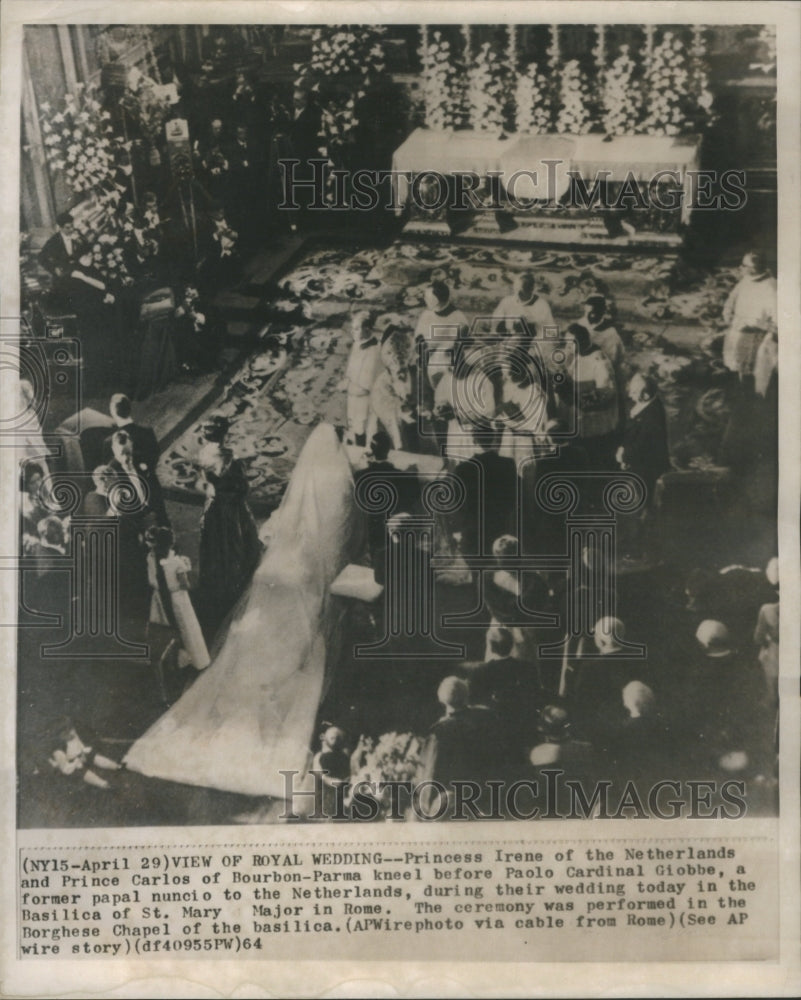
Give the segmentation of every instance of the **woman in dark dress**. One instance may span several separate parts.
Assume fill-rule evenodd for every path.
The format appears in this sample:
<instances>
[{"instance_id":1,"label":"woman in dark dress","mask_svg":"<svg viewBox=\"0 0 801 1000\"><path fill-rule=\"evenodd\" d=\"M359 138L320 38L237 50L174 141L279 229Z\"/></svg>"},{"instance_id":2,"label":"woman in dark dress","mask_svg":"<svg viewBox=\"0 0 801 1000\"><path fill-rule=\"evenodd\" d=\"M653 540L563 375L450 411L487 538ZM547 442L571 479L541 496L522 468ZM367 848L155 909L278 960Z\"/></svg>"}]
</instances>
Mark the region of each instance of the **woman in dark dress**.
<instances>
[{"instance_id":1,"label":"woman in dark dress","mask_svg":"<svg viewBox=\"0 0 801 1000\"><path fill-rule=\"evenodd\" d=\"M199 457L202 473L201 486L207 498L201 521L198 592L202 624L208 636L213 635L245 589L260 559L261 549L256 524L247 502L248 484L243 465L224 444L229 422L223 417L216 417L203 427L203 435L207 443L202 448Z\"/></svg>"}]
</instances>

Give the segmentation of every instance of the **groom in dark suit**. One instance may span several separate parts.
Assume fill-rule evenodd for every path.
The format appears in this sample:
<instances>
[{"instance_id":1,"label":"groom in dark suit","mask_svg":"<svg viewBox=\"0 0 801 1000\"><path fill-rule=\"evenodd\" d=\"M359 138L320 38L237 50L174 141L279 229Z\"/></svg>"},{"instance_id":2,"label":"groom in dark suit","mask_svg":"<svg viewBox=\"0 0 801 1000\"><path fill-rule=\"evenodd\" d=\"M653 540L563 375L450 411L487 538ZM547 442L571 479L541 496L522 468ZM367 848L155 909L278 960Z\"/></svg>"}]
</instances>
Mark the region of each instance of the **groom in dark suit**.
<instances>
[{"instance_id":1,"label":"groom in dark suit","mask_svg":"<svg viewBox=\"0 0 801 1000\"><path fill-rule=\"evenodd\" d=\"M637 373L629 381L628 392L632 405L624 430L623 443L617 453L618 462L623 469L633 472L642 478L647 488L647 505L652 506L655 485L660 476L671 468L668 445L667 422L664 406L658 395L658 385L652 377Z\"/></svg>"},{"instance_id":2,"label":"groom in dark suit","mask_svg":"<svg viewBox=\"0 0 801 1000\"><path fill-rule=\"evenodd\" d=\"M515 460L498 455L496 439L488 439L485 432L474 436L477 452L472 458L462 462L455 468L454 474L462 483L465 489L465 502L455 516L455 530L461 534L461 546L464 556L492 554L492 545L496 538L508 533L516 534L517 470Z\"/></svg>"}]
</instances>

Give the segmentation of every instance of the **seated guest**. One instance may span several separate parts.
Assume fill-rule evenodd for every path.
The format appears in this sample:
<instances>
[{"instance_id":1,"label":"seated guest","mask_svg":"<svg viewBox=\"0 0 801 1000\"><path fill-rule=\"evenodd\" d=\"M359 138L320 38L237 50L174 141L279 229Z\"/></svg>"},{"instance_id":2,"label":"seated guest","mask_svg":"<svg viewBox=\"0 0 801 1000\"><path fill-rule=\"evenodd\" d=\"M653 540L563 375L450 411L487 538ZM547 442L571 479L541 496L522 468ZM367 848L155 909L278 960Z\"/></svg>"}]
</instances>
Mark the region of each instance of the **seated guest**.
<instances>
[{"instance_id":1,"label":"seated guest","mask_svg":"<svg viewBox=\"0 0 801 1000\"><path fill-rule=\"evenodd\" d=\"M20 462L32 460L46 473L49 469L48 462L50 451L43 438L39 409L42 401L37 399L37 394L30 379L20 378L17 385L16 413L25 420L19 420L14 436L15 452Z\"/></svg>"},{"instance_id":2,"label":"seated guest","mask_svg":"<svg viewBox=\"0 0 801 1000\"><path fill-rule=\"evenodd\" d=\"M57 230L46 242L39 254L39 261L43 268L49 272L57 282L67 277L78 259L83 253L85 249L85 243L77 233L71 213L62 211L57 218Z\"/></svg>"},{"instance_id":3,"label":"seated guest","mask_svg":"<svg viewBox=\"0 0 801 1000\"><path fill-rule=\"evenodd\" d=\"M616 709L620 702L622 688L629 680L634 661L620 656L623 650L620 640L625 639L625 627L618 618L606 617L596 622L594 632L595 655L584 657L580 652L572 667L567 665L568 672L567 695L574 709L577 728L593 742L600 743L601 721ZM637 663L637 668L642 670L642 663Z\"/></svg>"},{"instance_id":4,"label":"seated guest","mask_svg":"<svg viewBox=\"0 0 801 1000\"><path fill-rule=\"evenodd\" d=\"M600 349L593 344L588 329L580 324L571 324L567 332L575 341L576 349L573 378L577 386L578 396L576 416L579 442L586 449L590 463L590 468L599 471L610 471L614 466L616 435L619 424L619 408L615 378L611 363Z\"/></svg>"},{"instance_id":5,"label":"seated guest","mask_svg":"<svg viewBox=\"0 0 801 1000\"><path fill-rule=\"evenodd\" d=\"M445 787L448 799L453 796L452 783L458 780L483 781L498 774L499 766L499 727L495 714L487 707L471 705L468 682L461 678L450 675L442 681L436 695L444 710L442 717L431 726L424 754L422 781L436 782ZM433 787L422 802L424 814L435 815L441 807L436 791Z\"/></svg>"},{"instance_id":6,"label":"seated guest","mask_svg":"<svg viewBox=\"0 0 801 1000\"><path fill-rule=\"evenodd\" d=\"M663 403L659 397L655 379L637 372L629 382L628 393L632 406L623 431L623 443L617 451L617 460L622 469L632 471L644 481L647 491L647 504L652 506L656 482L660 476L671 468L668 444L667 420Z\"/></svg>"},{"instance_id":7,"label":"seated guest","mask_svg":"<svg viewBox=\"0 0 801 1000\"><path fill-rule=\"evenodd\" d=\"M520 759L523 749L532 747L535 737L536 719L543 705L543 693L539 684L537 668L534 662L521 659L514 655L515 640L511 630L500 627L493 627L488 632L489 655L486 661L469 670L470 702L475 705L482 705L495 710L506 736L506 742L514 760Z\"/></svg>"},{"instance_id":8,"label":"seated guest","mask_svg":"<svg viewBox=\"0 0 801 1000\"><path fill-rule=\"evenodd\" d=\"M531 272L524 272L515 276L513 293L503 298L495 309L493 316L502 332L520 337L525 340L532 338L542 338L544 330L548 328L555 330L556 326L548 300L536 292L536 284L534 276Z\"/></svg>"},{"instance_id":9,"label":"seated guest","mask_svg":"<svg viewBox=\"0 0 801 1000\"><path fill-rule=\"evenodd\" d=\"M32 573L26 575L25 586L25 603L30 608L43 613L64 615L68 610L69 598L69 575L59 568L62 559L69 568L69 539L65 522L60 518L52 514L43 518L37 526L37 537L27 549L25 554L33 559L34 569Z\"/></svg>"},{"instance_id":10,"label":"seated guest","mask_svg":"<svg viewBox=\"0 0 801 1000\"><path fill-rule=\"evenodd\" d=\"M517 488L518 484L517 469L513 459L499 456L497 449L498 440L476 430L474 440L478 451L472 458L458 464L453 473L464 485L465 497L463 505L454 515L454 529L461 537L461 548L466 557L491 554L493 542L502 535L516 530Z\"/></svg>"},{"instance_id":11,"label":"seated guest","mask_svg":"<svg viewBox=\"0 0 801 1000\"><path fill-rule=\"evenodd\" d=\"M64 274L60 285L65 307L75 314L82 348L82 362L84 370L99 378L115 377L118 351L117 336L117 314L114 307L117 298L95 265L92 253L86 250Z\"/></svg>"},{"instance_id":12,"label":"seated guest","mask_svg":"<svg viewBox=\"0 0 801 1000\"><path fill-rule=\"evenodd\" d=\"M85 495L82 501L80 512L83 516L100 517L108 515L110 507L109 491L118 477L118 473L108 464L96 466L92 473L94 488Z\"/></svg>"},{"instance_id":13,"label":"seated guest","mask_svg":"<svg viewBox=\"0 0 801 1000\"><path fill-rule=\"evenodd\" d=\"M722 622L708 619L701 622L696 631L696 641L699 654L695 674L684 694L686 714L693 736L702 740L715 757L736 751L749 751L754 745L754 739L763 730L758 709L763 705L764 679L761 671L751 656L736 648L729 630Z\"/></svg>"},{"instance_id":14,"label":"seated guest","mask_svg":"<svg viewBox=\"0 0 801 1000\"><path fill-rule=\"evenodd\" d=\"M21 513L23 534L35 539L38 533L38 525L50 512L47 506L43 487L45 474L42 466L36 462L29 461L23 466L22 473Z\"/></svg>"},{"instance_id":15,"label":"seated guest","mask_svg":"<svg viewBox=\"0 0 801 1000\"><path fill-rule=\"evenodd\" d=\"M425 308L419 317L415 331L415 340L437 348L428 352L427 370L430 383L434 386L453 363L452 352L458 341L466 336L469 328L468 320L464 313L452 304L450 287L443 280L434 280L426 288L424 294Z\"/></svg>"},{"instance_id":16,"label":"seated guest","mask_svg":"<svg viewBox=\"0 0 801 1000\"><path fill-rule=\"evenodd\" d=\"M689 573L685 586L685 594L687 598L687 610L693 613L696 621L703 618L721 621L732 635L736 645L743 649L752 641L752 626L763 604L775 602L776 592L761 570L735 565L716 572L707 568L696 568Z\"/></svg>"},{"instance_id":17,"label":"seated guest","mask_svg":"<svg viewBox=\"0 0 801 1000\"><path fill-rule=\"evenodd\" d=\"M65 522L55 514L49 514L40 521L37 526L38 541L31 551L32 556L45 558L52 557L53 554L62 556L67 555L69 542Z\"/></svg>"},{"instance_id":18,"label":"seated guest","mask_svg":"<svg viewBox=\"0 0 801 1000\"><path fill-rule=\"evenodd\" d=\"M660 771L666 761L666 752L669 748L667 731L657 709L656 700L652 689L641 681L636 679L625 684L620 693L624 713L623 717L608 716L603 743L608 749L610 762L622 779L649 778L655 780L663 776Z\"/></svg>"},{"instance_id":19,"label":"seated guest","mask_svg":"<svg viewBox=\"0 0 801 1000\"><path fill-rule=\"evenodd\" d=\"M565 771L564 778L577 780L588 783L584 786L589 788L589 784L598 773L605 770L592 744L574 736L569 711L562 704L548 704L541 710L537 724L537 740L529 756L530 763L538 771L555 768Z\"/></svg>"}]
</instances>

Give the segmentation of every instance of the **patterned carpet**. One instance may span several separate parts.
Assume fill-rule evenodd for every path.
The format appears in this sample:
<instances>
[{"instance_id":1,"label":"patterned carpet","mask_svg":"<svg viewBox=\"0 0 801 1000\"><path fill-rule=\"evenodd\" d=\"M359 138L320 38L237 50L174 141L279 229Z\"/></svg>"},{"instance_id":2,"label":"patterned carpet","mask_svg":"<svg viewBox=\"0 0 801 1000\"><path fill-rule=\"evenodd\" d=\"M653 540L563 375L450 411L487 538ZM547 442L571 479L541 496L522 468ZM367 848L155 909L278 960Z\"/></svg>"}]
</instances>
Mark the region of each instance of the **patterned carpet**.
<instances>
[{"instance_id":1,"label":"patterned carpet","mask_svg":"<svg viewBox=\"0 0 801 1000\"><path fill-rule=\"evenodd\" d=\"M596 288L604 288L615 305L618 327L627 349L629 367L658 375L669 417L674 461L679 467L712 465L727 414L722 393L717 387L722 371L718 357L702 345L713 335L727 294L736 279L733 271L721 269L707 274L689 272L673 256L590 253L422 243L403 240L385 249L313 249L278 282L280 292L265 306L268 319L258 347L210 403L204 415L178 438L163 457L158 472L165 487L195 493L201 424L213 414L223 414L231 420L230 446L247 467L253 504L264 513L278 504L303 443L318 420L345 423L345 392L340 388L351 344L350 317L354 311L374 308L401 330L413 330L422 307L423 286L434 276L443 277L453 289L453 302L470 317L490 314L501 297L509 293L516 272L533 269L541 292L549 297L555 319L562 326L580 317L582 299Z\"/></svg>"}]
</instances>

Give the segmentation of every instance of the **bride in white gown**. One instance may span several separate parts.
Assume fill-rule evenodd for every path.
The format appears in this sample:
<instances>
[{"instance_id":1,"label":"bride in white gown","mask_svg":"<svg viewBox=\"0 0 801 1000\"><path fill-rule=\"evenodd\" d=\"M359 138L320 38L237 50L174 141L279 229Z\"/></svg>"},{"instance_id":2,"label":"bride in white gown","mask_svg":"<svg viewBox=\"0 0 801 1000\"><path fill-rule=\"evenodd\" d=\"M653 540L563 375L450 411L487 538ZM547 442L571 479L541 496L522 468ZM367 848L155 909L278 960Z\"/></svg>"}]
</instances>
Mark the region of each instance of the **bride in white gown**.
<instances>
[{"instance_id":1,"label":"bride in white gown","mask_svg":"<svg viewBox=\"0 0 801 1000\"><path fill-rule=\"evenodd\" d=\"M271 541L216 657L188 691L132 747L124 761L130 770L162 779L255 796L285 797L285 780L280 771L296 770L299 778L308 769L310 740L323 691L328 645L335 629L328 596L329 586L349 560L358 514L353 501L353 479L347 455L331 425L319 424L311 434L300 455L281 506L270 521Z\"/></svg>"}]
</instances>

